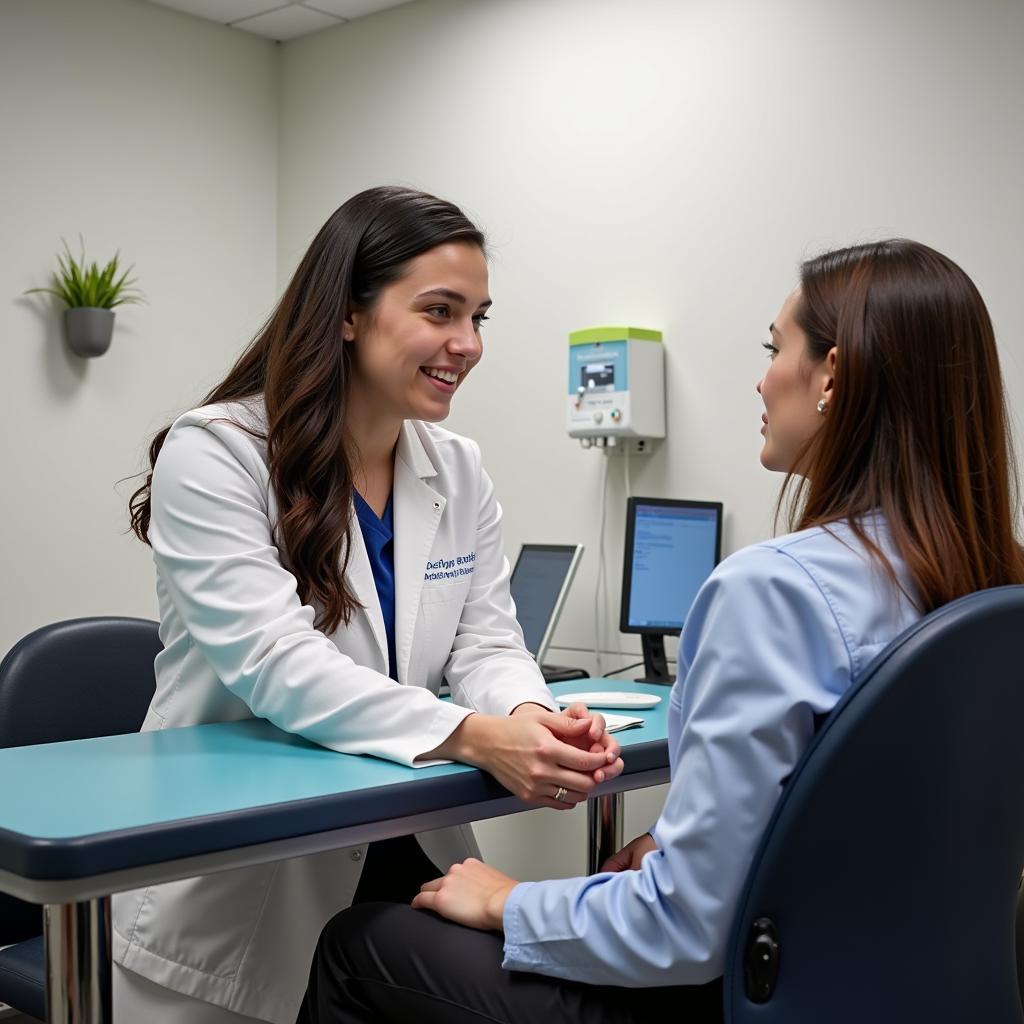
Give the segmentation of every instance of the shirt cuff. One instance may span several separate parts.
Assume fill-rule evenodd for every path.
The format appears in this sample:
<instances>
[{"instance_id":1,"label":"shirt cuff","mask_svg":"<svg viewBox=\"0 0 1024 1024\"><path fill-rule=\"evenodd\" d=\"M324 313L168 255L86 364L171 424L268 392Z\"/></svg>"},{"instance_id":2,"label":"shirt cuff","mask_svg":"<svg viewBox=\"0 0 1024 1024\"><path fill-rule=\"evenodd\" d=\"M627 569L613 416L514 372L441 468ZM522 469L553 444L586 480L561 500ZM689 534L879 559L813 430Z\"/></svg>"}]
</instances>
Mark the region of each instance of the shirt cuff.
<instances>
[{"instance_id":1,"label":"shirt cuff","mask_svg":"<svg viewBox=\"0 0 1024 1024\"><path fill-rule=\"evenodd\" d=\"M511 714L518 706L525 704L535 704L554 712L560 711L559 707L545 687L544 690L524 689L510 694L502 703L507 705L502 713L507 716Z\"/></svg>"},{"instance_id":2,"label":"shirt cuff","mask_svg":"<svg viewBox=\"0 0 1024 1024\"><path fill-rule=\"evenodd\" d=\"M435 716L422 739L424 751L434 749L447 739L462 723L470 715L476 712L472 709L459 706L447 701L439 701ZM411 767L418 768L455 763L451 759L433 758L431 759L416 759L411 762Z\"/></svg>"},{"instance_id":3,"label":"shirt cuff","mask_svg":"<svg viewBox=\"0 0 1024 1024\"><path fill-rule=\"evenodd\" d=\"M502 967L507 970L526 969L526 963L521 946L522 940L521 918L519 912L520 902L533 883L518 883L508 894L503 911L502 924L505 938L504 945L504 956Z\"/></svg>"}]
</instances>

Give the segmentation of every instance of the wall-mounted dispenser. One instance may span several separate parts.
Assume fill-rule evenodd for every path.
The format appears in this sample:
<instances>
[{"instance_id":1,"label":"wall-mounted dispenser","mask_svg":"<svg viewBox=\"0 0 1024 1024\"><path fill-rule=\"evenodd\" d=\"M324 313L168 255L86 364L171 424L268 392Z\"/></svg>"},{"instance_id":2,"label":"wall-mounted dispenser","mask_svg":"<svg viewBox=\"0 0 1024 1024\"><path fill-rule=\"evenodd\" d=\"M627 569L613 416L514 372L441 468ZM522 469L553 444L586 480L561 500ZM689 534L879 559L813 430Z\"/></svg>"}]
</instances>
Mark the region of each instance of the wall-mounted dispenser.
<instances>
[{"instance_id":1,"label":"wall-mounted dispenser","mask_svg":"<svg viewBox=\"0 0 1024 1024\"><path fill-rule=\"evenodd\" d=\"M591 327L569 334L567 424L569 435L579 439L584 446L611 447L621 439L642 440L665 438L664 350L660 331L631 327Z\"/></svg>"}]
</instances>

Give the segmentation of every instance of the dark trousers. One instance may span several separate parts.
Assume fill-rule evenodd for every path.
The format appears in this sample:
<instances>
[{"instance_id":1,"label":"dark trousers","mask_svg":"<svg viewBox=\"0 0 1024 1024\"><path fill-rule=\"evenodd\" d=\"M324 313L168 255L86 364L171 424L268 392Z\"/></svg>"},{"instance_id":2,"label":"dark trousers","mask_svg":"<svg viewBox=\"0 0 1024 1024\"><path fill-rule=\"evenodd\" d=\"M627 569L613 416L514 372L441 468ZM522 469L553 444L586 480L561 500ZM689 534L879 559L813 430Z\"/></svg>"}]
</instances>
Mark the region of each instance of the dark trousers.
<instances>
[{"instance_id":1,"label":"dark trousers","mask_svg":"<svg viewBox=\"0 0 1024 1024\"><path fill-rule=\"evenodd\" d=\"M353 898L353 905L366 903L385 902L408 904L418 894L423 883L441 877L444 873L432 863L414 836L408 835L369 844L359 882Z\"/></svg>"},{"instance_id":2,"label":"dark trousers","mask_svg":"<svg viewBox=\"0 0 1024 1024\"><path fill-rule=\"evenodd\" d=\"M408 905L419 891L422 884L444 874L429 859L414 836L409 835L370 843L367 848L362 871L353 900L353 905L385 903ZM295 1024L312 1024L319 1019L308 991ZM315 957L309 985L314 986L317 969Z\"/></svg>"},{"instance_id":3,"label":"dark trousers","mask_svg":"<svg viewBox=\"0 0 1024 1024\"><path fill-rule=\"evenodd\" d=\"M382 1024L415 1021L419 1024L608 1024L638 1024L662 1021L683 1024L720 1024L723 1020L721 981L704 986L631 989L566 982L543 975L502 970L503 940L498 934L461 927L428 912L393 903L367 903L340 913L326 926L317 947L301 1021L311 1024Z\"/></svg>"}]
</instances>

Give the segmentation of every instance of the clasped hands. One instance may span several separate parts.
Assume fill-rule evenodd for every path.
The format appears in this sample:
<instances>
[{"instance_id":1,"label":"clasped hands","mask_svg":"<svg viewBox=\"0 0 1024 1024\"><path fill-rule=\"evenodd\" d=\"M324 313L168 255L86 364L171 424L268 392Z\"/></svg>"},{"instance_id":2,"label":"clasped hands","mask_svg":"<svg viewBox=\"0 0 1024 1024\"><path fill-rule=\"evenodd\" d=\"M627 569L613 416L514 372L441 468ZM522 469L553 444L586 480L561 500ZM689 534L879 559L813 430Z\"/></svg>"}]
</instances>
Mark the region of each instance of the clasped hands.
<instances>
[{"instance_id":1,"label":"clasped hands","mask_svg":"<svg viewBox=\"0 0 1024 1024\"><path fill-rule=\"evenodd\" d=\"M525 801L559 809L569 808L585 800L598 785L619 775L623 768L619 743L607 733L604 718L581 703L573 703L560 714L533 704L524 704L517 707L508 718L499 719L500 727L487 738L486 767L506 788Z\"/></svg>"},{"instance_id":2,"label":"clasped hands","mask_svg":"<svg viewBox=\"0 0 1024 1024\"><path fill-rule=\"evenodd\" d=\"M516 796L527 802L558 809L568 809L586 799L598 785L617 776L623 769L619 744L607 733L603 717L577 702L559 714L535 704L521 704L508 716L473 714L467 717L443 743L423 757L447 758L475 765L487 771Z\"/></svg>"}]
</instances>

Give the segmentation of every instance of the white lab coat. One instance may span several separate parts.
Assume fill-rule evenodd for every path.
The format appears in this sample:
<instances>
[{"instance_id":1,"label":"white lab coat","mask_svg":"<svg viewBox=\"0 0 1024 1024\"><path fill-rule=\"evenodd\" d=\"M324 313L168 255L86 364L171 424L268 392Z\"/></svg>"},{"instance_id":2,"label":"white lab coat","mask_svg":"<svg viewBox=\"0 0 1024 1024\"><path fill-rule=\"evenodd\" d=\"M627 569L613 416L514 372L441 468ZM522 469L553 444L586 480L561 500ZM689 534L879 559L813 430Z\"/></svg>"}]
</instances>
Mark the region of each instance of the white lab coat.
<instances>
[{"instance_id":1,"label":"white lab coat","mask_svg":"<svg viewBox=\"0 0 1024 1024\"><path fill-rule=\"evenodd\" d=\"M393 488L397 683L389 679L386 634L369 562L354 511L351 520L352 549L347 578L363 608L328 637L314 628L315 609L302 603L273 538L277 511L262 440L237 425L265 426L261 401L194 409L178 419L167 436L153 475L151 528L164 649L156 661L157 688L143 730L261 717L286 730L345 753L370 754L407 764L445 739L471 710L503 716L526 700L554 708L537 666L525 649L509 592L498 505L475 444L432 424L405 422L397 448ZM324 922L352 901L365 848L359 847L156 886L114 897L114 961L170 989L258 1019L293 1024L304 991L315 944ZM478 851L469 827L460 827L419 835L421 845L440 870ZM450 684L455 703L440 702L436 696L443 679Z\"/></svg>"}]
</instances>

